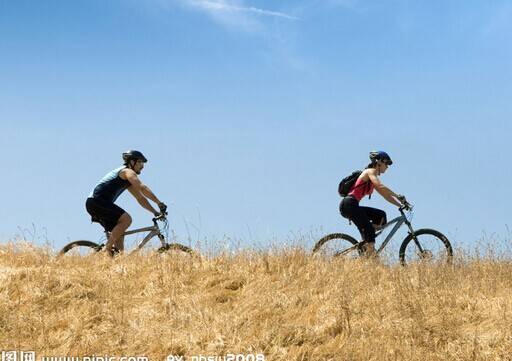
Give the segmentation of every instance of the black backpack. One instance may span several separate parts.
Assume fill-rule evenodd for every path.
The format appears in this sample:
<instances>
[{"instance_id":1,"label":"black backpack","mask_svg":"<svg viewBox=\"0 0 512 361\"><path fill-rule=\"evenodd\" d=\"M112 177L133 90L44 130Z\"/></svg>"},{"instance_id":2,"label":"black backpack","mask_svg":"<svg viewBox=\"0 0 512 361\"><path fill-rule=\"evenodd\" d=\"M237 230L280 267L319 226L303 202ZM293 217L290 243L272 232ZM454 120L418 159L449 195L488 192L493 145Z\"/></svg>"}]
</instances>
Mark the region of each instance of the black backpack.
<instances>
[{"instance_id":1,"label":"black backpack","mask_svg":"<svg viewBox=\"0 0 512 361\"><path fill-rule=\"evenodd\" d=\"M360 175L362 174L362 170L357 170L352 173L341 180L338 187L338 192L341 197L346 197L357 180Z\"/></svg>"}]
</instances>

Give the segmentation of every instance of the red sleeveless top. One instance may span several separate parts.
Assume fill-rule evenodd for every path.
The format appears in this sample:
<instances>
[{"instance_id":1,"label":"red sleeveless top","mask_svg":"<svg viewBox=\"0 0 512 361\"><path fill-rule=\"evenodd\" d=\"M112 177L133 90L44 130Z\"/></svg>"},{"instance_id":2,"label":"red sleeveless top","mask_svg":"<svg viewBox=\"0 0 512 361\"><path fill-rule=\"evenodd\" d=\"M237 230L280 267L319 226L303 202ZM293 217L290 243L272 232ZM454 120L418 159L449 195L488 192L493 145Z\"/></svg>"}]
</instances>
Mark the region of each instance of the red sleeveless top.
<instances>
[{"instance_id":1,"label":"red sleeveless top","mask_svg":"<svg viewBox=\"0 0 512 361\"><path fill-rule=\"evenodd\" d=\"M367 195L371 195L373 192L374 188L373 184L370 180L367 182L363 182L363 177L359 177L356 182L351 189L348 195L350 196L350 195L357 199L360 202L362 198Z\"/></svg>"}]
</instances>

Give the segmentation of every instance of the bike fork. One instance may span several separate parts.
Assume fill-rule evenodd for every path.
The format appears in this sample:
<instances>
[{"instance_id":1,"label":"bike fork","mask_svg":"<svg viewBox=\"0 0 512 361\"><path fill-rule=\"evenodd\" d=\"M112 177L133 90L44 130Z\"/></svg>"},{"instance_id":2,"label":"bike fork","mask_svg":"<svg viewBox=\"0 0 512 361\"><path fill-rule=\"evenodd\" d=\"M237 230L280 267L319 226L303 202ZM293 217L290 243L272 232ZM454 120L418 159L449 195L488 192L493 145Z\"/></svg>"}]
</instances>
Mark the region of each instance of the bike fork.
<instances>
[{"instance_id":1,"label":"bike fork","mask_svg":"<svg viewBox=\"0 0 512 361\"><path fill-rule=\"evenodd\" d=\"M165 237L161 234L159 232L158 237L161 242L162 247L165 247L166 246Z\"/></svg>"},{"instance_id":2,"label":"bike fork","mask_svg":"<svg viewBox=\"0 0 512 361\"><path fill-rule=\"evenodd\" d=\"M418 249L421 256L424 252L424 251L418 239L415 234L415 232L410 222L406 221L406 223L409 229L409 233Z\"/></svg>"}]
</instances>

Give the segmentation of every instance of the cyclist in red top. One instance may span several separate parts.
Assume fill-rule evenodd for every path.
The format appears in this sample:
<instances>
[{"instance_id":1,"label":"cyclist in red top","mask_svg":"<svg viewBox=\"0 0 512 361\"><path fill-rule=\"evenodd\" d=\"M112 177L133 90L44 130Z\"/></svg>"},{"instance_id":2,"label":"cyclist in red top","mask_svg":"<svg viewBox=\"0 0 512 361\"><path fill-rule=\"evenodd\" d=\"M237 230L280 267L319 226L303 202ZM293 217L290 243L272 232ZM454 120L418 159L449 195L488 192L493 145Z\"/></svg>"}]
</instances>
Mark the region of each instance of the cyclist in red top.
<instances>
[{"instance_id":1,"label":"cyclist in red top","mask_svg":"<svg viewBox=\"0 0 512 361\"><path fill-rule=\"evenodd\" d=\"M371 162L358 178L347 196L341 201L340 208L340 212L342 216L354 222L361 234L366 252L371 255L375 255L375 231L383 225L387 223L386 213L379 209L368 207L363 207L358 204L366 195L371 196L374 189L380 194L389 202L398 207L402 206L401 202L402 196L395 193L380 181L379 176L385 173L389 166L393 164L389 155L383 151L371 151L370 156Z\"/></svg>"}]
</instances>

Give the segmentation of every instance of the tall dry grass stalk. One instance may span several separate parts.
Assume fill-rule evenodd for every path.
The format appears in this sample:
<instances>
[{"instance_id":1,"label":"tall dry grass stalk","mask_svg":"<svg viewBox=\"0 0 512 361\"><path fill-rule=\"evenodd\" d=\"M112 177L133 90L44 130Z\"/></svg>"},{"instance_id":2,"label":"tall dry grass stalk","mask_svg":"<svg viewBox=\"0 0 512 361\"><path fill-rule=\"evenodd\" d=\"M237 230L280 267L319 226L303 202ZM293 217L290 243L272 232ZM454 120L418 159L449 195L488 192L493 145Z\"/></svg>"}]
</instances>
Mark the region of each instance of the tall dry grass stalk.
<instances>
[{"instance_id":1,"label":"tall dry grass stalk","mask_svg":"<svg viewBox=\"0 0 512 361\"><path fill-rule=\"evenodd\" d=\"M152 360L164 360L167 355L224 355L228 353L264 353L269 360L512 360L512 266L509 262L486 260L459 260L455 266L390 266L363 260L350 261L317 259L301 249L221 255L210 259L192 259L154 254L125 255L113 260L96 255L86 258L55 258L47 249L11 245L0 247L0 349L32 350L45 355L146 355Z\"/></svg>"}]
</instances>

